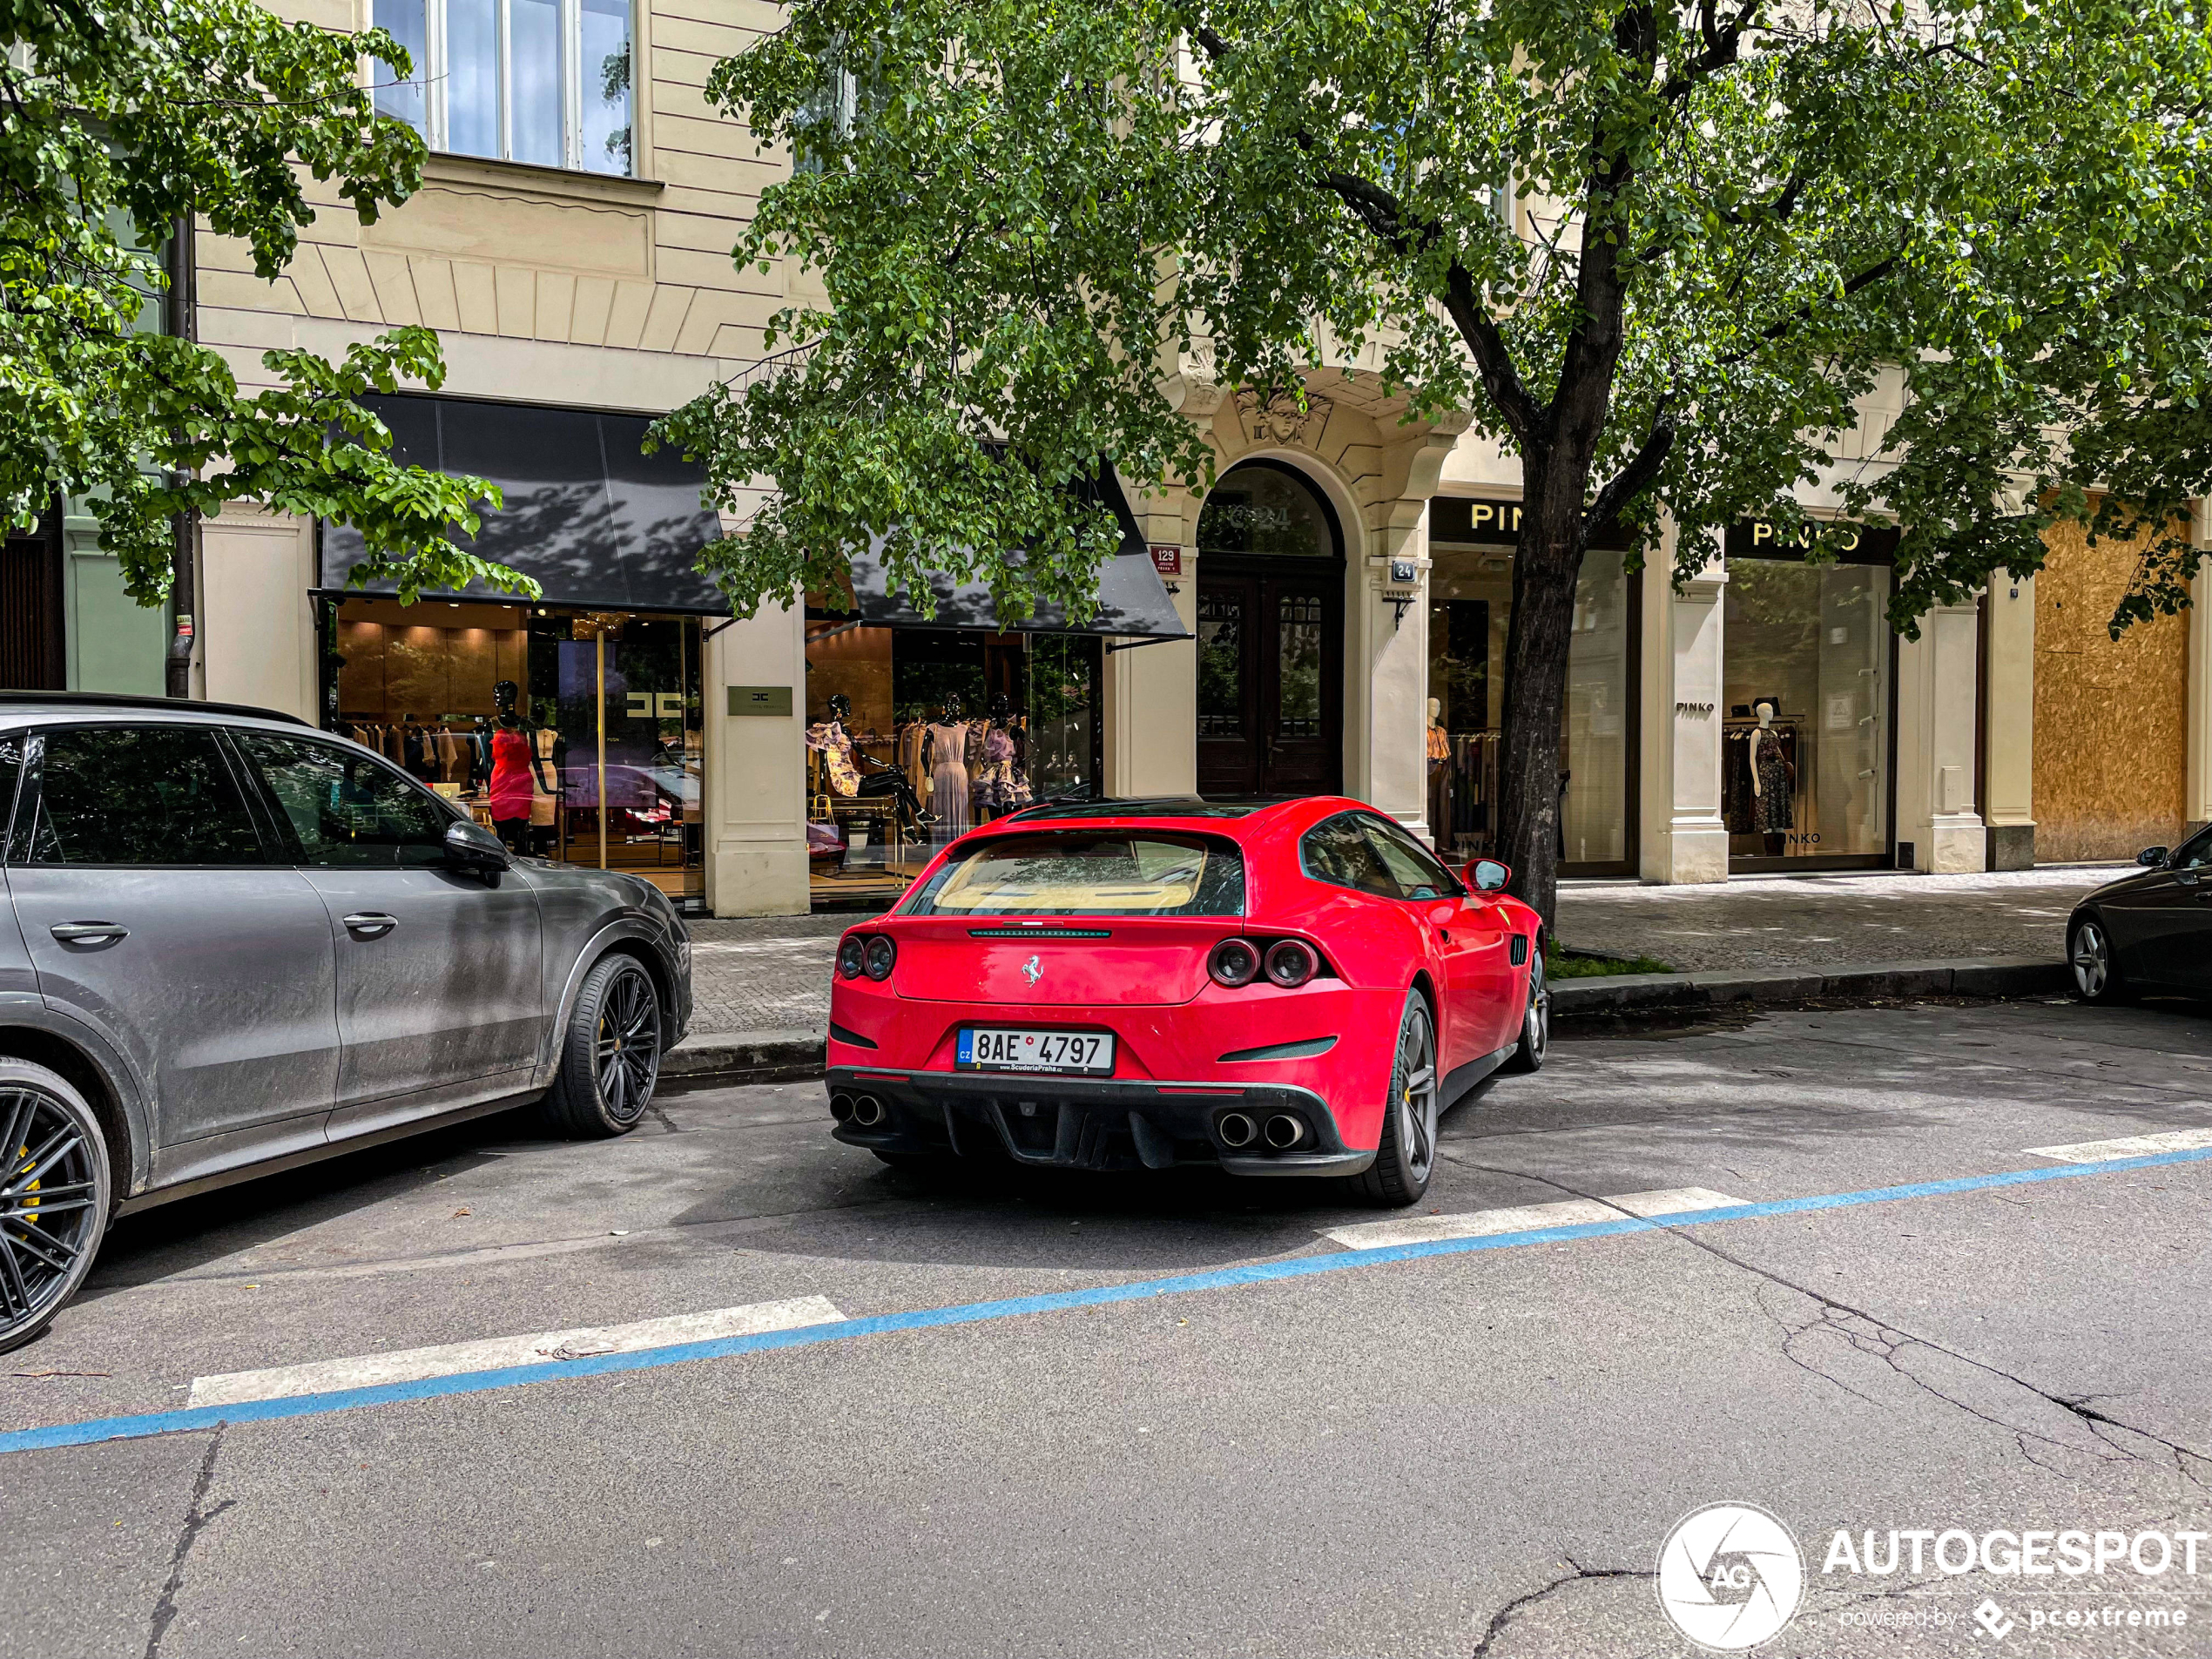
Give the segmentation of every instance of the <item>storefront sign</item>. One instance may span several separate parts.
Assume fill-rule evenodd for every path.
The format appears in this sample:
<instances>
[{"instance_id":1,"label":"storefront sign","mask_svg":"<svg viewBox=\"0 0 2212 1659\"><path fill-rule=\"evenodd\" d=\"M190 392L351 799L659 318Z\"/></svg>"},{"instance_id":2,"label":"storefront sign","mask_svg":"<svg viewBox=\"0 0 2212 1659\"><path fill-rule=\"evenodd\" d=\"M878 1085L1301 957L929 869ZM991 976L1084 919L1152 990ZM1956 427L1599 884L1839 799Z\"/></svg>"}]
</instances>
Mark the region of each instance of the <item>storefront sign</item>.
<instances>
[{"instance_id":1,"label":"storefront sign","mask_svg":"<svg viewBox=\"0 0 2212 1659\"><path fill-rule=\"evenodd\" d=\"M1430 534L1432 541L1509 546L1517 544L1522 522L1523 502L1514 499L1438 496L1432 501ZM1588 544L1594 549L1626 551L1631 544L1628 534L1617 525L1608 525L1592 534Z\"/></svg>"},{"instance_id":2,"label":"storefront sign","mask_svg":"<svg viewBox=\"0 0 2212 1659\"><path fill-rule=\"evenodd\" d=\"M1892 560L1901 535L1898 528L1876 526L1849 521L1807 520L1792 528L1762 518L1731 524L1726 531L1725 551L1728 558L1788 558L1798 556L1817 546L1843 563L1889 564Z\"/></svg>"},{"instance_id":3,"label":"storefront sign","mask_svg":"<svg viewBox=\"0 0 2212 1659\"><path fill-rule=\"evenodd\" d=\"M727 687L727 713L731 716L790 716L792 712L792 691L790 686L732 686Z\"/></svg>"},{"instance_id":4,"label":"storefront sign","mask_svg":"<svg viewBox=\"0 0 2212 1659\"><path fill-rule=\"evenodd\" d=\"M1182 575L1182 548L1177 544L1150 544L1150 550L1157 572L1163 577L1178 577Z\"/></svg>"}]
</instances>

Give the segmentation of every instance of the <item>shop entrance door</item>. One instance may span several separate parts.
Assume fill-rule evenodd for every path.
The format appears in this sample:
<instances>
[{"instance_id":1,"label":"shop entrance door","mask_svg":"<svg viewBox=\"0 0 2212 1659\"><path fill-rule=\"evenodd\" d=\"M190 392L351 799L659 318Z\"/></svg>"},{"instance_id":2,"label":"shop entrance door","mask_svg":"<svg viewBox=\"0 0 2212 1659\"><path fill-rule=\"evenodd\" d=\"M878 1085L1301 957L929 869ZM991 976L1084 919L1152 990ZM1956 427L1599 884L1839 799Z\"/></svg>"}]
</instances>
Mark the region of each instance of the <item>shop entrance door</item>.
<instances>
[{"instance_id":1,"label":"shop entrance door","mask_svg":"<svg viewBox=\"0 0 2212 1659\"><path fill-rule=\"evenodd\" d=\"M1197 781L1200 794L1211 798L1333 793L1341 788L1341 567L1332 564L1290 573L1246 567L1228 557L1209 561L1198 580Z\"/></svg>"}]
</instances>

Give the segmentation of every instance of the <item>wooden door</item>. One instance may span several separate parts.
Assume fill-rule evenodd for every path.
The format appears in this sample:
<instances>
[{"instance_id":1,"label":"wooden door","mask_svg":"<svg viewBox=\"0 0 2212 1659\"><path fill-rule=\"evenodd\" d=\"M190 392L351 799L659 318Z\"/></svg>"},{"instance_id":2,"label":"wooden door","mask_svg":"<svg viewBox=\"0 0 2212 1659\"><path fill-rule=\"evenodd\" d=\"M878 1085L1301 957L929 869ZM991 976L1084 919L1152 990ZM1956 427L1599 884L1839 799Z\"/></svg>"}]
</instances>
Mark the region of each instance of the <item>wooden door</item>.
<instances>
[{"instance_id":1,"label":"wooden door","mask_svg":"<svg viewBox=\"0 0 2212 1659\"><path fill-rule=\"evenodd\" d=\"M1200 575L1198 600L1197 768L1199 792L1210 798L1327 793L1339 789L1341 774L1341 567L1332 563L1319 569L1222 569Z\"/></svg>"}]
</instances>

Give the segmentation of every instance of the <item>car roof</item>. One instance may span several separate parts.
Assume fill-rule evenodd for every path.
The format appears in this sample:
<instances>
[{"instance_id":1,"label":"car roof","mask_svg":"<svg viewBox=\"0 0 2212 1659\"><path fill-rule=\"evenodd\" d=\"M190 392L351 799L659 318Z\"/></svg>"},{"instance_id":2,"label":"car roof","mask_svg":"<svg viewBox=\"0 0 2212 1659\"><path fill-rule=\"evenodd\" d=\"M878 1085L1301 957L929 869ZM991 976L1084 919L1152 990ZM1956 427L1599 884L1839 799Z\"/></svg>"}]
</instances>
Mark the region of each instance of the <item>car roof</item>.
<instances>
[{"instance_id":1,"label":"car roof","mask_svg":"<svg viewBox=\"0 0 2212 1659\"><path fill-rule=\"evenodd\" d=\"M1022 832L1046 832L1062 828L1147 826L1221 834L1242 841L1337 812L1360 807L1361 803L1336 796L1291 796L1214 801L1193 795L1048 802L1021 810L979 826L969 833L986 836Z\"/></svg>"},{"instance_id":2,"label":"car roof","mask_svg":"<svg viewBox=\"0 0 2212 1659\"><path fill-rule=\"evenodd\" d=\"M187 718L213 716L249 718L303 727L310 723L293 714L253 705L126 694L49 691L0 691L0 718L18 714L56 720L128 711Z\"/></svg>"},{"instance_id":3,"label":"car roof","mask_svg":"<svg viewBox=\"0 0 2212 1659\"><path fill-rule=\"evenodd\" d=\"M1134 819L1234 819L1247 818L1293 800L1286 797L1212 802L1193 795L1184 796L1050 801L1026 808L1008 816L1029 824L1048 820L1085 820Z\"/></svg>"}]
</instances>

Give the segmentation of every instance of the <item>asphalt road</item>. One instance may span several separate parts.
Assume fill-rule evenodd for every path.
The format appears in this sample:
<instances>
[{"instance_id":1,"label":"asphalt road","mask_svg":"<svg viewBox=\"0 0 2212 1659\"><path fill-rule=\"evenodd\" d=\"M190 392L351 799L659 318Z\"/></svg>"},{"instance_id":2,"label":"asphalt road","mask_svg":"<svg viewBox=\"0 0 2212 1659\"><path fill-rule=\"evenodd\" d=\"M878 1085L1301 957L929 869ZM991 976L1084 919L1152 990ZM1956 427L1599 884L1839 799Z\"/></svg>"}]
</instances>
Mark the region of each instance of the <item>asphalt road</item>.
<instances>
[{"instance_id":1,"label":"asphalt road","mask_svg":"<svg viewBox=\"0 0 2212 1659\"><path fill-rule=\"evenodd\" d=\"M1749 1210L1712 1219L1546 1226L1547 1211L1470 1246L1353 1251L1327 1233L1381 1219L1327 1192L1198 1177L1052 1179L990 1169L948 1181L894 1173L830 1140L819 1084L672 1093L622 1143L565 1144L503 1118L156 1211L120 1224L89 1288L44 1340L0 1359L4 1654L1623 1655L1693 1651L1662 1614L1654 1568L1676 1520L1720 1500L1762 1506L1804 1549L1803 1605L1762 1654L2198 1654L2212 1649L2212 1542L2187 1575L2181 1534L2212 1533L2212 1160L2185 1149L2152 1163L2030 1150L2212 1128L2212 1012L2019 1003L1772 1014L1744 1025L1561 1042L1541 1076L1501 1080L1447 1120L1446 1162L1418 1220L1683 1188ZM601 1354L617 1337L526 1343L524 1382L489 1359L419 1398L327 1392L387 1372L326 1361L814 1298L847 1322L725 1342L715 1358ZM1984 1570L1831 1571L1833 1534L1949 1530L2163 1537L2173 1568L2006 1576ZM293 1415L189 1428L196 1379L313 1365ZM138 1438L25 1449L22 1431L109 1418Z\"/></svg>"}]
</instances>

